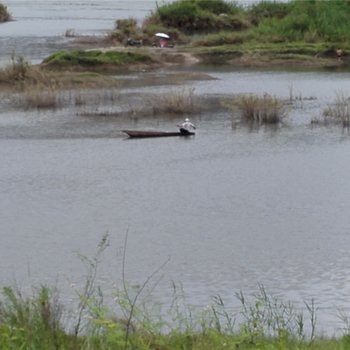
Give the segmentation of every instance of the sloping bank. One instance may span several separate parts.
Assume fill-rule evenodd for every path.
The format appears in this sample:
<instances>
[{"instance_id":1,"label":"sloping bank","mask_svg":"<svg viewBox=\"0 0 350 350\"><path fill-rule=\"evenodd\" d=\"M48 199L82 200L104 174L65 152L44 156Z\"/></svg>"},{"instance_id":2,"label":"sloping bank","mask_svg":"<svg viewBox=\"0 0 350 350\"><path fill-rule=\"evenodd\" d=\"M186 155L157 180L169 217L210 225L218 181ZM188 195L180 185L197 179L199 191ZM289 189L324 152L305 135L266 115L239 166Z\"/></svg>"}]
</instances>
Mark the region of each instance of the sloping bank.
<instances>
[{"instance_id":1,"label":"sloping bank","mask_svg":"<svg viewBox=\"0 0 350 350\"><path fill-rule=\"evenodd\" d=\"M129 50L106 50L94 49L96 50L76 51L61 51L57 52L43 60L41 67L46 68L62 70L89 71L103 71L133 69L139 68L143 66L156 66L160 63L148 53L140 51L136 52L133 52Z\"/></svg>"}]
</instances>

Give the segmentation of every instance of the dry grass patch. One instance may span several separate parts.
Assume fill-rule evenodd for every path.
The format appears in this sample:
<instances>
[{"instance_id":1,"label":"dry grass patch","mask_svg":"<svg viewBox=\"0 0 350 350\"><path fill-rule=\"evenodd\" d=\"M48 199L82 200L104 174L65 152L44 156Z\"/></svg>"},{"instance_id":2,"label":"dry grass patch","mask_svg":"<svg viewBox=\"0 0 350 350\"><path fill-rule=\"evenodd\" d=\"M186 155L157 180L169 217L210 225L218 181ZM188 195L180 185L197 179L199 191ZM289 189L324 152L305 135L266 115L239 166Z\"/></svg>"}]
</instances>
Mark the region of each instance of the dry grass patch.
<instances>
[{"instance_id":1,"label":"dry grass patch","mask_svg":"<svg viewBox=\"0 0 350 350\"><path fill-rule=\"evenodd\" d=\"M27 78L30 68L29 64L25 59L23 56L17 56L13 54L11 57L10 62L5 68L1 69L0 70L0 83L2 82L3 83L12 84L16 82L25 80Z\"/></svg>"},{"instance_id":2,"label":"dry grass patch","mask_svg":"<svg viewBox=\"0 0 350 350\"><path fill-rule=\"evenodd\" d=\"M285 116L286 113L284 105L281 100L277 99L277 98L267 94L264 94L262 97L254 95L245 95L238 98L237 105L239 111L242 119L247 122L261 124L276 124L280 123Z\"/></svg>"},{"instance_id":3,"label":"dry grass patch","mask_svg":"<svg viewBox=\"0 0 350 350\"><path fill-rule=\"evenodd\" d=\"M153 95L150 99L151 108L154 115L165 113L166 114L192 114L200 112L200 108L197 102L197 98L195 94L195 88L190 88L177 91L171 92L164 94L157 95Z\"/></svg>"},{"instance_id":4,"label":"dry grass patch","mask_svg":"<svg viewBox=\"0 0 350 350\"><path fill-rule=\"evenodd\" d=\"M57 108L58 106L59 96L57 91L53 89L44 90L40 88L35 88L33 89L29 89L24 92L23 97L23 104L26 109L30 109L34 108L37 109L44 109Z\"/></svg>"},{"instance_id":5,"label":"dry grass patch","mask_svg":"<svg viewBox=\"0 0 350 350\"><path fill-rule=\"evenodd\" d=\"M341 92L336 94L336 97L334 103L330 105L323 111L324 123L327 124L340 124L344 127L350 127L350 98L344 95L345 94Z\"/></svg>"}]
</instances>

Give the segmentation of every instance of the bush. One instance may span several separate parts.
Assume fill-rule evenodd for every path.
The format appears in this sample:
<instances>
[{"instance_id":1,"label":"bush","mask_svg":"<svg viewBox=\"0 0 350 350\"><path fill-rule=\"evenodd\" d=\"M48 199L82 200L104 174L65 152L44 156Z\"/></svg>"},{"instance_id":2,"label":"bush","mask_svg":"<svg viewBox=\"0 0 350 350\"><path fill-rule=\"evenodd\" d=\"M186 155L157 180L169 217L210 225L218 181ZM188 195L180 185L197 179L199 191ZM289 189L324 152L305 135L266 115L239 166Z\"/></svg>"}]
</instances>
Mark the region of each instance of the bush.
<instances>
[{"instance_id":1,"label":"bush","mask_svg":"<svg viewBox=\"0 0 350 350\"><path fill-rule=\"evenodd\" d=\"M290 11L291 7L291 3L283 3L267 1L262 1L255 4L251 6L251 7L248 11L248 15L250 19L254 25L258 25L262 20L269 18L276 18L281 19L288 15Z\"/></svg>"},{"instance_id":2,"label":"bush","mask_svg":"<svg viewBox=\"0 0 350 350\"><path fill-rule=\"evenodd\" d=\"M228 3L222 0L194 0L194 1L197 5L199 7L204 10L208 11L217 15L224 14L236 14L242 11L241 7L237 6L237 4L235 3Z\"/></svg>"},{"instance_id":3,"label":"bush","mask_svg":"<svg viewBox=\"0 0 350 350\"><path fill-rule=\"evenodd\" d=\"M165 28L176 28L188 34L193 34L199 32L209 32L218 31L223 29L240 30L244 27L243 23L238 15L242 12L241 8L231 3L220 0L178 0L178 1L158 7L157 12L153 14L148 20L150 22L160 22Z\"/></svg>"},{"instance_id":4,"label":"bush","mask_svg":"<svg viewBox=\"0 0 350 350\"><path fill-rule=\"evenodd\" d=\"M9 12L8 11L6 6L0 3L0 22L5 22L11 20L12 18Z\"/></svg>"},{"instance_id":5,"label":"bush","mask_svg":"<svg viewBox=\"0 0 350 350\"><path fill-rule=\"evenodd\" d=\"M285 4L266 2L261 2L250 10L251 15L255 24L258 25L257 30L260 34L268 35L273 32L283 37L288 41L312 40L339 41L345 41L350 39L350 24L348 20L350 13L350 6L346 0L341 0L333 1L329 0L319 1L297 1L295 0Z\"/></svg>"},{"instance_id":6,"label":"bush","mask_svg":"<svg viewBox=\"0 0 350 350\"><path fill-rule=\"evenodd\" d=\"M137 23L136 19L132 18L128 18L130 19L121 19L116 21L115 28L116 30L112 32L111 37L116 39L121 43L130 38L136 39L138 32Z\"/></svg>"},{"instance_id":7,"label":"bush","mask_svg":"<svg viewBox=\"0 0 350 350\"><path fill-rule=\"evenodd\" d=\"M7 83L11 83L20 81L24 81L27 78L30 71L30 67L28 62L27 62L23 56L16 56L14 53L11 57L11 63L6 66L5 68L0 70L0 81Z\"/></svg>"}]
</instances>

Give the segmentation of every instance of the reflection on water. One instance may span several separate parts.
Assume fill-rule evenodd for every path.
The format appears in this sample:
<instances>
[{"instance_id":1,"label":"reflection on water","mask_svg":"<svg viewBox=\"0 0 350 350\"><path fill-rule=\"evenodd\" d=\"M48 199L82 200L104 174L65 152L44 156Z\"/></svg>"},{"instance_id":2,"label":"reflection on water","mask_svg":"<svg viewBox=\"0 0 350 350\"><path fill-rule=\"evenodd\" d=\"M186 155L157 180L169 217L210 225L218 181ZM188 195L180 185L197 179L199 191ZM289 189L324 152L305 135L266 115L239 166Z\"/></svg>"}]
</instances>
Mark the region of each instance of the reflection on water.
<instances>
[{"instance_id":1,"label":"reflection on water","mask_svg":"<svg viewBox=\"0 0 350 350\"><path fill-rule=\"evenodd\" d=\"M120 281L121 253L126 232L129 233L127 252L127 279L140 283L170 257L162 272L164 276L154 292L161 301L169 302L171 280L182 283L190 304L206 306L213 295L220 294L232 308L238 305L233 293L242 290L248 293L256 291L258 283L285 300L291 300L301 307L313 297L319 310L319 326L332 333L338 328L337 309L349 312L350 285L348 279L349 256L346 251L350 242L348 210L350 204L348 175L350 171L350 136L337 128L310 127L310 119L331 101L335 90L349 91L349 73L339 74L335 72L223 71L205 68L216 80L191 83L199 95L248 92L273 94L288 99L291 87L296 95L316 98L311 100L301 100L290 112L284 126L277 129L263 128L252 130L242 126L232 129L231 114L201 115L194 118L198 128L196 137L185 139L179 138L128 140L119 132L125 128L154 128L172 130L178 121L160 118L130 119L80 116L70 109L51 112L0 110L0 215L2 242L0 249L1 285L15 281L25 286L42 283L54 284L57 279L80 284L84 272L75 252L91 256L104 233L110 233L111 245L104 257L100 271L100 282L107 291ZM148 92L166 91L167 87L148 88ZM129 89L129 93L139 96L143 89ZM8 1L21 7L28 2Z\"/></svg>"}]
</instances>

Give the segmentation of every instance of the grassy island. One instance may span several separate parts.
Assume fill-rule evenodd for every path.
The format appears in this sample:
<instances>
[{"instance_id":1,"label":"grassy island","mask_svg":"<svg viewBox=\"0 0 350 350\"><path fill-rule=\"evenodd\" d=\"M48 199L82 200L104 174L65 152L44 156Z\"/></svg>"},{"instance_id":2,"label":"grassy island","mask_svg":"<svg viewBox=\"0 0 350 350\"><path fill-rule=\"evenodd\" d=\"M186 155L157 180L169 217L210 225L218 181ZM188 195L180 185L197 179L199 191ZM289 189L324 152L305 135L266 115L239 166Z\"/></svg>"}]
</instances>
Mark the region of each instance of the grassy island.
<instances>
[{"instance_id":1,"label":"grassy island","mask_svg":"<svg viewBox=\"0 0 350 350\"><path fill-rule=\"evenodd\" d=\"M43 60L43 66L63 69L68 68L80 68L86 70L92 70L95 68L103 69L105 67L113 68L124 67L127 65L144 64L151 64L156 62L149 54L138 52L128 52L130 51L123 52L111 50L110 51L92 50L87 51L66 51L58 52Z\"/></svg>"},{"instance_id":2,"label":"grassy island","mask_svg":"<svg viewBox=\"0 0 350 350\"><path fill-rule=\"evenodd\" d=\"M289 64L292 59L295 63L311 65L320 65L330 64L329 60L337 60L336 50L340 47L342 63L346 62L347 52L350 48L350 25L347 19L350 14L350 7L348 1L344 0L304 1L292 0L288 2L268 1L263 1L244 7L237 3L220 0L178 0L171 3L158 7L144 22L141 27L137 27L136 21L131 20L117 21L115 29L110 36L120 42L131 36L148 44L152 41L151 35L159 31L168 33L176 44L205 61L257 64L267 65L284 61Z\"/></svg>"}]
</instances>

